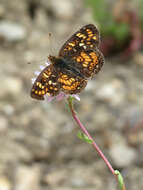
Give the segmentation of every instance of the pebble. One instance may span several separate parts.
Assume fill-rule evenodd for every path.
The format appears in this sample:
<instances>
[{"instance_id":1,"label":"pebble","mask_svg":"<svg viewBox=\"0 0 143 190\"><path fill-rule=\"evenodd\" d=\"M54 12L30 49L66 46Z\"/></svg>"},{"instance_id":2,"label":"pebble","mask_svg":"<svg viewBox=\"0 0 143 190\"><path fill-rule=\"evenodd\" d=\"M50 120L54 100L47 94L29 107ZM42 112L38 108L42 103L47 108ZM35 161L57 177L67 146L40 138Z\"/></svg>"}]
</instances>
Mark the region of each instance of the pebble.
<instances>
[{"instance_id":1,"label":"pebble","mask_svg":"<svg viewBox=\"0 0 143 190\"><path fill-rule=\"evenodd\" d=\"M5 164L9 162L14 162L20 160L24 162L29 162L31 161L33 157L32 158L32 154L29 149L15 142L14 144L14 142L9 139L11 139L15 137L14 135L14 131L11 131L12 134L8 135L7 134L2 136L1 134L0 143L1 150L0 153L0 162L3 162Z\"/></svg>"},{"instance_id":2,"label":"pebble","mask_svg":"<svg viewBox=\"0 0 143 190\"><path fill-rule=\"evenodd\" d=\"M6 12L6 10L3 5L0 5L0 18L4 18L3 17Z\"/></svg>"},{"instance_id":3,"label":"pebble","mask_svg":"<svg viewBox=\"0 0 143 190\"><path fill-rule=\"evenodd\" d=\"M16 95L21 92L22 88L22 82L19 78L15 77L10 76L12 77L10 77L6 76L8 77L4 78L2 84L1 82L0 90L1 94L0 92L0 97L3 97L7 95L8 94L12 95Z\"/></svg>"},{"instance_id":4,"label":"pebble","mask_svg":"<svg viewBox=\"0 0 143 190\"><path fill-rule=\"evenodd\" d=\"M5 131L5 130L8 126L8 122L5 117L1 116L0 117L0 132Z\"/></svg>"},{"instance_id":5,"label":"pebble","mask_svg":"<svg viewBox=\"0 0 143 190\"><path fill-rule=\"evenodd\" d=\"M134 58L134 62L139 65L143 66L143 53L139 52L136 54L135 54Z\"/></svg>"},{"instance_id":6,"label":"pebble","mask_svg":"<svg viewBox=\"0 0 143 190\"><path fill-rule=\"evenodd\" d=\"M10 182L5 176L1 176L0 179L0 190L12 190L12 186Z\"/></svg>"},{"instance_id":7,"label":"pebble","mask_svg":"<svg viewBox=\"0 0 143 190\"><path fill-rule=\"evenodd\" d=\"M4 38L5 40L10 41L10 42L23 40L26 36L26 28L25 30L24 26L21 25L13 22L7 21L1 21L0 24L0 36Z\"/></svg>"},{"instance_id":8,"label":"pebble","mask_svg":"<svg viewBox=\"0 0 143 190\"><path fill-rule=\"evenodd\" d=\"M62 169L58 171L56 171L58 170L49 172L47 173L49 174L45 175L44 180L44 182L52 186L58 186L62 184L67 180L67 175L68 177L67 171L63 169Z\"/></svg>"},{"instance_id":9,"label":"pebble","mask_svg":"<svg viewBox=\"0 0 143 190\"><path fill-rule=\"evenodd\" d=\"M117 106L121 104L123 102L124 102L125 95L124 91L125 92L123 84L120 80L116 79L114 79L109 83L105 83L102 87L97 89L96 94L97 98L100 98L98 99L103 100L107 102L111 105L113 106Z\"/></svg>"},{"instance_id":10,"label":"pebble","mask_svg":"<svg viewBox=\"0 0 143 190\"><path fill-rule=\"evenodd\" d=\"M134 128L142 118L143 114L143 110L141 106L137 104L136 105L132 106L134 105L128 107L128 108L125 109L124 118L125 116L127 123L128 121L128 124L132 130Z\"/></svg>"},{"instance_id":11,"label":"pebble","mask_svg":"<svg viewBox=\"0 0 143 190\"><path fill-rule=\"evenodd\" d=\"M95 86L96 88L96 81L94 80L89 80L87 85L85 89L85 91L92 91Z\"/></svg>"},{"instance_id":12,"label":"pebble","mask_svg":"<svg viewBox=\"0 0 143 190\"><path fill-rule=\"evenodd\" d=\"M114 144L111 146L109 153L113 161L117 168L118 167L126 167L132 164L133 164L133 163L137 157L137 152L135 151L136 150L126 145L125 143L121 142L120 143Z\"/></svg>"},{"instance_id":13,"label":"pebble","mask_svg":"<svg viewBox=\"0 0 143 190\"><path fill-rule=\"evenodd\" d=\"M39 188L40 180L39 182L40 178L40 169L37 165L35 166L30 167L26 166L20 166L16 172L16 181L15 190L37 190L41 189Z\"/></svg>"},{"instance_id":14,"label":"pebble","mask_svg":"<svg viewBox=\"0 0 143 190\"><path fill-rule=\"evenodd\" d=\"M71 1L64 0L56 1L56 4L55 1L52 0L50 3L51 3L51 6L54 12L54 13L56 16L57 17L63 20L68 20L72 18L73 18L75 12L74 9L73 5Z\"/></svg>"},{"instance_id":15,"label":"pebble","mask_svg":"<svg viewBox=\"0 0 143 190\"><path fill-rule=\"evenodd\" d=\"M15 110L14 106L13 106L9 104L5 104L3 107L3 112L7 115L9 116L13 114Z\"/></svg>"}]
</instances>

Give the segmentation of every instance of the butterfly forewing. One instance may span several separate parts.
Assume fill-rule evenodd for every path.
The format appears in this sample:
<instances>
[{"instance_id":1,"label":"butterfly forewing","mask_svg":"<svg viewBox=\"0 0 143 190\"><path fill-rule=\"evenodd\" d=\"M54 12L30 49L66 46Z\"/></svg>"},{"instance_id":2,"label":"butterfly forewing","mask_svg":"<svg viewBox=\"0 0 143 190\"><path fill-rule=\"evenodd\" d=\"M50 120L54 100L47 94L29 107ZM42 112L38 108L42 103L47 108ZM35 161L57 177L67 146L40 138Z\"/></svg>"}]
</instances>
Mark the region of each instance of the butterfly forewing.
<instances>
[{"instance_id":1,"label":"butterfly forewing","mask_svg":"<svg viewBox=\"0 0 143 190\"><path fill-rule=\"evenodd\" d=\"M97 29L93 24L90 24L83 27L69 38L69 40L67 40L60 50L59 55L60 56L64 57L69 56L67 57L71 56L71 57L75 55L80 51L85 50L90 50L96 48L99 44L100 39L99 38L99 33Z\"/></svg>"},{"instance_id":2,"label":"butterfly forewing","mask_svg":"<svg viewBox=\"0 0 143 190\"><path fill-rule=\"evenodd\" d=\"M77 63L77 67L80 71L81 74L86 78L92 77L99 72L104 62L104 58L101 52L96 48L97 49L91 50L83 50L79 52L78 53L78 54L72 57L72 61L73 60Z\"/></svg>"}]
</instances>

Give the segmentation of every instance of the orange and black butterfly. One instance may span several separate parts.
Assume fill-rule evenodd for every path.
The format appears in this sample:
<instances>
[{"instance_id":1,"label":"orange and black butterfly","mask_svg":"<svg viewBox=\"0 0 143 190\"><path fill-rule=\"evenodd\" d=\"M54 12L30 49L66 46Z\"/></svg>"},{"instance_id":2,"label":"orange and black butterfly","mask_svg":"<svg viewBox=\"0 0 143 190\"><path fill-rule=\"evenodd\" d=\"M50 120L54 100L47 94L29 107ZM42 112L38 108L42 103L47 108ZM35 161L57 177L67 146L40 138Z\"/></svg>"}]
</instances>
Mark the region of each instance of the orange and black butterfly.
<instances>
[{"instance_id":1,"label":"orange and black butterfly","mask_svg":"<svg viewBox=\"0 0 143 190\"><path fill-rule=\"evenodd\" d=\"M69 40L68 39L59 51L59 56L49 56L48 58L51 64L44 69L42 71L37 78L34 83L31 92L31 97L40 100L44 100L44 95L48 94L50 96L57 96L62 90L66 94L76 94L81 92L86 86L89 78L93 78L100 70L104 62L104 58L102 54L98 48L100 42L100 38L99 33L97 29L93 24L89 24L81 28L81 29L71 36Z\"/></svg>"}]
</instances>

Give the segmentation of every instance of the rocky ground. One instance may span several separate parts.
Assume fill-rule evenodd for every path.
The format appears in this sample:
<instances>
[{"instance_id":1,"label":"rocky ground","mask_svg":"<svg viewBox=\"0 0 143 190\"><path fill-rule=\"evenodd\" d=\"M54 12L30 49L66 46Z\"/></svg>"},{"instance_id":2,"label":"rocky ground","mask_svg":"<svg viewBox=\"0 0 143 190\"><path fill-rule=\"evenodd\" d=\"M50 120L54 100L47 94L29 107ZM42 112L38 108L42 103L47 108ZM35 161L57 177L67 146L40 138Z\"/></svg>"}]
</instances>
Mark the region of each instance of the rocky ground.
<instances>
[{"instance_id":1,"label":"rocky ground","mask_svg":"<svg viewBox=\"0 0 143 190\"><path fill-rule=\"evenodd\" d=\"M31 99L30 95L31 85L31 79L35 70L39 70L39 66L44 63L48 55L52 53L57 54L58 50L62 44L72 33L85 24L90 23L95 23L92 19L90 10L84 8L82 1L72 0L61 0L57 1L49 0L34 1L22 0L0 0L0 77L1 81L0 90L0 189L5 190L43 190L52 189L56 190L73 189L94 189L99 190L104 189L108 190L117 189L115 180L101 159L89 144L83 142L76 137L77 128L69 113L66 110L64 101L51 103L41 102ZM95 80L89 81L87 88L80 94L81 102L75 102L76 110L81 120L85 125L112 164L115 169L119 169L123 175L128 189L133 190L143 190L143 133L142 129L143 123L142 119L143 115L143 53L140 51L135 54L131 60L122 62L117 56L109 60L106 57L106 63L101 71ZM49 37L49 32L53 35Z\"/></svg>"}]
</instances>

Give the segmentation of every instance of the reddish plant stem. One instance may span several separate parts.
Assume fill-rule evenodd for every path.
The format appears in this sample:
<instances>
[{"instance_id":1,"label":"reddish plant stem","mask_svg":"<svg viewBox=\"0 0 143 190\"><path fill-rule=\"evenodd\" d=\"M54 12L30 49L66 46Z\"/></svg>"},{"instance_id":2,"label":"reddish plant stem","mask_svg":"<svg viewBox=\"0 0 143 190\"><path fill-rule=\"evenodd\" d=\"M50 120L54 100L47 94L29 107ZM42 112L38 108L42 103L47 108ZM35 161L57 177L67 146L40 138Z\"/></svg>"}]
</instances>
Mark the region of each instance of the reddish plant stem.
<instances>
[{"instance_id":1,"label":"reddish plant stem","mask_svg":"<svg viewBox=\"0 0 143 190\"><path fill-rule=\"evenodd\" d=\"M87 135L90 140L92 140L92 144L98 153L104 161L107 166L112 173L115 177L118 182L117 175L115 173L114 169L113 168L110 163L104 155L100 149L91 136L86 129L77 116L75 110L74 112L72 101L68 100L70 109L73 117L76 122L85 135Z\"/></svg>"},{"instance_id":2,"label":"reddish plant stem","mask_svg":"<svg viewBox=\"0 0 143 190\"><path fill-rule=\"evenodd\" d=\"M124 183L123 186L122 190L126 190L125 185Z\"/></svg>"}]
</instances>

